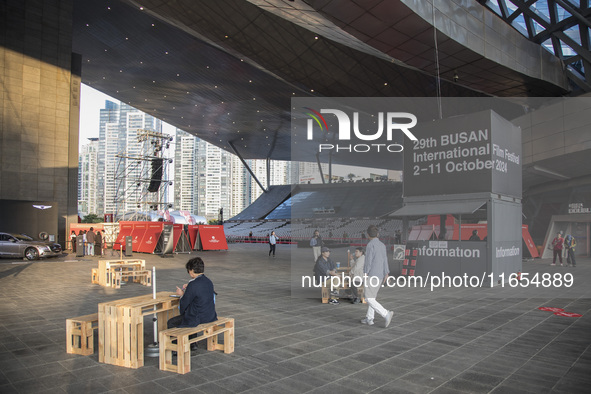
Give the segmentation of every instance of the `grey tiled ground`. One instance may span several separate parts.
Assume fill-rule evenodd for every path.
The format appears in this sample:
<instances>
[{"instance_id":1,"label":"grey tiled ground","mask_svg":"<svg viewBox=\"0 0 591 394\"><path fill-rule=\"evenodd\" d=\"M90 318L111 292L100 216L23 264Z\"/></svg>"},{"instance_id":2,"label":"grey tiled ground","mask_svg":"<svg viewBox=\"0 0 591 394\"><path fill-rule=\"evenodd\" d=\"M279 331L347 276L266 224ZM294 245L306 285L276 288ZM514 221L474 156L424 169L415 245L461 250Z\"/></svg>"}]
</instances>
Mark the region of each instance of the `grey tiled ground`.
<instances>
[{"instance_id":1,"label":"grey tiled ground","mask_svg":"<svg viewBox=\"0 0 591 394\"><path fill-rule=\"evenodd\" d=\"M372 327L359 324L367 306L346 303L336 306L321 304L318 299L292 299L290 295L290 258L311 261L311 250L278 245L277 258L268 258L266 245L230 245L230 251L200 253L206 263L206 272L216 285L218 315L236 318L236 351L229 355L200 349L192 356L192 373L181 375L159 371L156 358L145 358L145 367L135 370L98 363L97 353L89 357L65 354L65 318L96 312L99 302L150 293L151 289L135 283L117 290L90 284L90 270L97 265L97 257L78 259L71 257L35 262L0 260L0 393L103 393L163 393L172 392L195 393L299 393L303 392L382 393L440 393L589 392L591 385L591 260L580 258L576 268L550 267L548 261L525 262L523 273L574 273L575 287L558 289L485 287L478 289L381 289L378 299L396 314L386 330L380 317ZM190 255L178 255L172 258L135 254L146 258L148 267L156 266L158 290L171 290L188 279L183 265ZM551 306L582 314L579 318L561 317L537 310L541 306ZM153 339L151 321L145 319L146 345ZM347 252L335 250L333 256Z\"/></svg>"}]
</instances>

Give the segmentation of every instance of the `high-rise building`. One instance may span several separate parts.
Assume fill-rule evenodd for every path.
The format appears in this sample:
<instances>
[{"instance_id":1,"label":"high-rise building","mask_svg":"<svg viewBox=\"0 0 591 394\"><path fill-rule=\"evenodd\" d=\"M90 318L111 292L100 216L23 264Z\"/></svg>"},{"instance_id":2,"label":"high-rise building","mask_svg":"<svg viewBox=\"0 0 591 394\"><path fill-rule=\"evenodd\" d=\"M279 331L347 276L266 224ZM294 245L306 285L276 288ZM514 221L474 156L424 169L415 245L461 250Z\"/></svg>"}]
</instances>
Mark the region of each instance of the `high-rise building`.
<instances>
[{"instance_id":1,"label":"high-rise building","mask_svg":"<svg viewBox=\"0 0 591 394\"><path fill-rule=\"evenodd\" d=\"M174 205L175 209L188 211L194 214L198 214L197 181L197 164L196 159L199 139L194 136L179 129L176 129L175 146L174 173Z\"/></svg>"},{"instance_id":2,"label":"high-rise building","mask_svg":"<svg viewBox=\"0 0 591 394\"><path fill-rule=\"evenodd\" d=\"M98 208L97 188L98 180L98 160L99 138L88 138L89 142L81 147L79 155L78 188L78 212L83 215L99 213Z\"/></svg>"}]
</instances>

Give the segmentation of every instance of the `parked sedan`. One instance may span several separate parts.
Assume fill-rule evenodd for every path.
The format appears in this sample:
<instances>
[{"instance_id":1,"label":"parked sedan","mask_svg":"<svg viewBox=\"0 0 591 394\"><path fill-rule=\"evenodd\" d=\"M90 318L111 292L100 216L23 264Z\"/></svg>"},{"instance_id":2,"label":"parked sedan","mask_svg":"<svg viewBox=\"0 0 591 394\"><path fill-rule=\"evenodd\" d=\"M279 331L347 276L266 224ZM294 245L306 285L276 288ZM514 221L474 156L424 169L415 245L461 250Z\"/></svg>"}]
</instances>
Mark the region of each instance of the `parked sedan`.
<instances>
[{"instance_id":1,"label":"parked sedan","mask_svg":"<svg viewBox=\"0 0 591 394\"><path fill-rule=\"evenodd\" d=\"M0 257L21 258L25 258L29 260L35 260L41 257L48 257L57 256L62 253L62 248L60 244L54 243L49 243L41 241L36 241L24 234L6 233L0 232Z\"/></svg>"}]
</instances>

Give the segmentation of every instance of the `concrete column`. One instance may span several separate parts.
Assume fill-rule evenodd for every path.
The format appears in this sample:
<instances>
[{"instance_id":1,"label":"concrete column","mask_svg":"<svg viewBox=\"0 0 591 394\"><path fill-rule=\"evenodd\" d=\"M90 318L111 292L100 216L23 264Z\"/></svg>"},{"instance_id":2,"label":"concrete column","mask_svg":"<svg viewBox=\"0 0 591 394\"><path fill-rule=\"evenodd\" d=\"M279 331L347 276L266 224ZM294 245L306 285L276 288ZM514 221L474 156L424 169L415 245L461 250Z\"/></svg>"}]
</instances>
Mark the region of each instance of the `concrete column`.
<instances>
[{"instance_id":1,"label":"concrete column","mask_svg":"<svg viewBox=\"0 0 591 394\"><path fill-rule=\"evenodd\" d=\"M35 1L7 0L0 7L0 81L1 88L0 99L0 199L27 201L55 201L59 207L58 238L63 244L67 222L77 220L78 128L80 87L80 58L75 56L74 63L78 63L75 74L72 73L72 22L73 0L50 1L46 0Z\"/></svg>"}]
</instances>

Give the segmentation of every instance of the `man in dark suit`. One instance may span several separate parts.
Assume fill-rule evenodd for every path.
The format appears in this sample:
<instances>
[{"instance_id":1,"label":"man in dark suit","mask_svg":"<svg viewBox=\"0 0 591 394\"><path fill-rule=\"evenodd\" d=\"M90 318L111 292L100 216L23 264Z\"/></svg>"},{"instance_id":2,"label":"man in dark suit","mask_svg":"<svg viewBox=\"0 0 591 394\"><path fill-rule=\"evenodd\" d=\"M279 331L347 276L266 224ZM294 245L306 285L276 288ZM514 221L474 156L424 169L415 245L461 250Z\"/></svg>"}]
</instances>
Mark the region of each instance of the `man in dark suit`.
<instances>
[{"instance_id":1,"label":"man in dark suit","mask_svg":"<svg viewBox=\"0 0 591 394\"><path fill-rule=\"evenodd\" d=\"M218 319L215 309L215 293L213 284L210 279L204 275L204 262L200 257L196 257L186 262L186 268L188 273L192 278L188 283L183 285L182 289L177 286L176 293L181 297L179 306L180 314L168 320L167 325L168 328L179 327L194 327L200 324L212 322Z\"/></svg>"}]
</instances>

